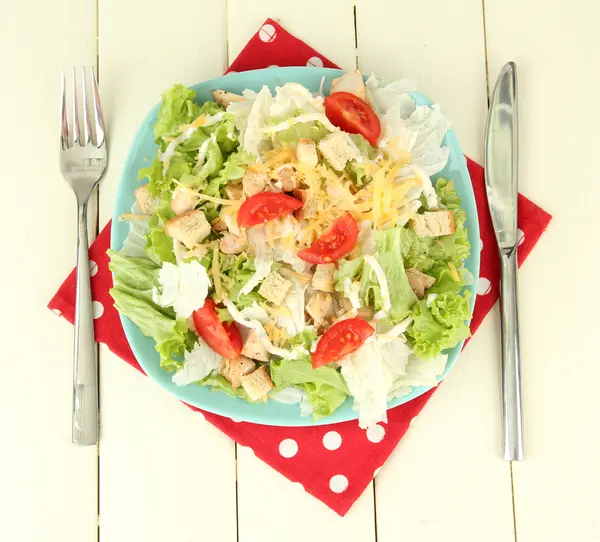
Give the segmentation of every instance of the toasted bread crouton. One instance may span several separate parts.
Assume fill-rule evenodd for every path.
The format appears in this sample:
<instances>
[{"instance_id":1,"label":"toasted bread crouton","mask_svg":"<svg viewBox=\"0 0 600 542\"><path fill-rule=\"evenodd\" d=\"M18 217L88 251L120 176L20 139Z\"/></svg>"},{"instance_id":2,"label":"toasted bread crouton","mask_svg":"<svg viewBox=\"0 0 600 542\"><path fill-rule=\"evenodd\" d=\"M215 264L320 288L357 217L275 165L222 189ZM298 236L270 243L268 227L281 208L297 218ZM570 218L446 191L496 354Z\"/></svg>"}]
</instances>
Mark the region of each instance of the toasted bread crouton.
<instances>
[{"instance_id":1,"label":"toasted bread crouton","mask_svg":"<svg viewBox=\"0 0 600 542\"><path fill-rule=\"evenodd\" d=\"M349 160L356 159L356 151L348 142L348 136L344 132L338 131L330 134L319 142L318 147L324 158L328 161L332 168L338 171L342 171Z\"/></svg>"},{"instance_id":2,"label":"toasted bread crouton","mask_svg":"<svg viewBox=\"0 0 600 542\"><path fill-rule=\"evenodd\" d=\"M310 219L316 217L318 208L317 201L316 197L311 197L309 190L305 189L297 189L293 191L293 196L303 202L303 206L299 209L294 212L295 218L299 220Z\"/></svg>"},{"instance_id":3,"label":"toasted bread crouton","mask_svg":"<svg viewBox=\"0 0 600 542\"><path fill-rule=\"evenodd\" d=\"M329 293L315 292L312 295L306 306L306 311L313 319L316 325L320 326L325 323L327 319L334 315L334 309L333 298Z\"/></svg>"},{"instance_id":4,"label":"toasted bread crouton","mask_svg":"<svg viewBox=\"0 0 600 542\"><path fill-rule=\"evenodd\" d=\"M416 234L421 237L434 237L448 235L454 233L455 229L454 218L452 211L446 210L439 210L437 211L427 211L422 214L418 214L413 217L410 222Z\"/></svg>"},{"instance_id":5,"label":"toasted bread crouton","mask_svg":"<svg viewBox=\"0 0 600 542\"><path fill-rule=\"evenodd\" d=\"M265 400L270 390L274 387L270 377L265 366L261 367L248 375L241 376L241 385L248 394L251 400L256 401Z\"/></svg>"},{"instance_id":6,"label":"toasted bread crouton","mask_svg":"<svg viewBox=\"0 0 600 542\"><path fill-rule=\"evenodd\" d=\"M247 169L242 180L243 191L247 197L251 197L255 195L264 191L269 181L268 177L266 173L257 173Z\"/></svg>"},{"instance_id":7,"label":"toasted bread crouton","mask_svg":"<svg viewBox=\"0 0 600 542\"><path fill-rule=\"evenodd\" d=\"M165 232L171 237L181 242L186 248L191 249L211 233L211 228L203 212L199 210L194 210L182 214L168 221L165 226Z\"/></svg>"},{"instance_id":8,"label":"toasted bread crouton","mask_svg":"<svg viewBox=\"0 0 600 542\"><path fill-rule=\"evenodd\" d=\"M212 91L212 95L216 103L224 107L228 107L231 103L236 102L244 101L246 99L242 96L231 92L217 89Z\"/></svg>"},{"instance_id":9,"label":"toasted bread crouton","mask_svg":"<svg viewBox=\"0 0 600 542\"><path fill-rule=\"evenodd\" d=\"M318 157L315 143L313 140L305 138L300 138L298 142L296 149L296 157L298 162L314 167L316 167L318 163Z\"/></svg>"},{"instance_id":10,"label":"toasted bread crouton","mask_svg":"<svg viewBox=\"0 0 600 542\"><path fill-rule=\"evenodd\" d=\"M255 362L247 357L242 355L235 359L225 359L225 365L221 372L221 373L231 384L233 389L237 389L241 384L241 378L255 370L256 366Z\"/></svg>"},{"instance_id":11,"label":"toasted bread crouton","mask_svg":"<svg viewBox=\"0 0 600 542\"><path fill-rule=\"evenodd\" d=\"M219 242L219 247L221 252L225 254L239 254L245 250L246 246L246 242L244 238L231 233L225 233Z\"/></svg>"},{"instance_id":12,"label":"toasted bread crouton","mask_svg":"<svg viewBox=\"0 0 600 542\"><path fill-rule=\"evenodd\" d=\"M190 188L179 186L174 190L170 204L171 208L176 215L180 215L194 209L199 201L198 193Z\"/></svg>"},{"instance_id":13,"label":"toasted bread crouton","mask_svg":"<svg viewBox=\"0 0 600 542\"><path fill-rule=\"evenodd\" d=\"M407 268L406 272L410 287L420 300L425 296L425 291L429 288L434 284L436 279L414 268Z\"/></svg>"},{"instance_id":14,"label":"toasted bread crouton","mask_svg":"<svg viewBox=\"0 0 600 542\"><path fill-rule=\"evenodd\" d=\"M275 170L274 175L276 181L280 183L281 189L285 192L291 192L299 187L299 179L294 169L291 165L287 164L281 166Z\"/></svg>"},{"instance_id":15,"label":"toasted bread crouton","mask_svg":"<svg viewBox=\"0 0 600 542\"><path fill-rule=\"evenodd\" d=\"M243 195L243 188L242 184L236 184L228 183L224 188L225 193L228 199L233 200L238 200L242 199Z\"/></svg>"},{"instance_id":16,"label":"toasted bread crouton","mask_svg":"<svg viewBox=\"0 0 600 542\"><path fill-rule=\"evenodd\" d=\"M146 214L150 214L154 212L160 203L160 198L153 198L150 193L148 189L148 184L138 187L134 192L135 198L142 213Z\"/></svg>"},{"instance_id":17,"label":"toasted bread crouton","mask_svg":"<svg viewBox=\"0 0 600 542\"><path fill-rule=\"evenodd\" d=\"M261 343L257 332L251 329L240 326L240 332L242 336L243 346L241 353L244 356L258 361L269 362L269 355Z\"/></svg>"},{"instance_id":18,"label":"toasted bread crouton","mask_svg":"<svg viewBox=\"0 0 600 542\"><path fill-rule=\"evenodd\" d=\"M354 71L347 72L340 77L333 80L331 84L330 94L337 92L348 92L354 94L362 100L367 102L366 90L361 73L357 70L352 70Z\"/></svg>"},{"instance_id":19,"label":"toasted bread crouton","mask_svg":"<svg viewBox=\"0 0 600 542\"><path fill-rule=\"evenodd\" d=\"M291 286L291 282L285 279L277 272L271 272L263 281L258 291L259 294L269 301L277 305L281 305Z\"/></svg>"},{"instance_id":20,"label":"toasted bread crouton","mask_svg":"<svg viewBox=\"0 0 600 542\"><path fill-rule=\"evenodd\" d=\"M312 285L313 289L325 292L334 292L334 273L336 266L335 264L318 264L316 267L315 272L312 278Z\"/></svg>"}]
</instances>

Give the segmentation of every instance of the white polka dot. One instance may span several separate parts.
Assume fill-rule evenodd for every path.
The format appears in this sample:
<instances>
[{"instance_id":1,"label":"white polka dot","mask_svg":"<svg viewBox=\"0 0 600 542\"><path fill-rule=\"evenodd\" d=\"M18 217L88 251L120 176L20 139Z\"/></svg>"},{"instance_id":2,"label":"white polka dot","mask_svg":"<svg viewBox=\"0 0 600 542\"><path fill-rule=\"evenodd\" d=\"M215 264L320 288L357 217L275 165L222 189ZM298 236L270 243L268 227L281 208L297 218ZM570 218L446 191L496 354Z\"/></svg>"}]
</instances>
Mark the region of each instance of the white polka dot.
<instances>
[{"instance_id":1,"label":"white polka dot","mask_svg":"<svg viewBox=\"0 0 600 542\"><path fill-rule=\"evenodd\" d=\"M378 467L380 468L375 469L373 476L374 478L378 475L381 470L382 467Z\"/></svg>"},{"instance_id":2,"label":"white polka dot","mask_svg":"<svg viewBox=\"0 0 600 542\"><path fill-rule=\"evenodd\" d=\"M228 74L234 74L238 73L238 72L234 70L231 70L226 73Z\"/></svg>"},{"instance_id":3,"label":"white polka dot","mask_svg":"<svg viewBox=\"0 0 600 542\"><path fill-rule=\"evenodd\" d=\"M518 245L519 246L523 243L525 239L525 235L523 231L519 228L517 231Z\"/></svg>"},{"instance_id":4,"label":"white polka dot","mask_svg":"<svg viewBox=\"0 0 600 542\"><path fill-rule=\"evenodd\" d=\"M238 443L238 447L244 450L246 450L253 455L255 455L255 454L254 450L250 447L239 444Z\"/></svg>"},{"instance_id":5,"label":"white polka dot","mask_svg":"<svg viewBox=\"0 0 600 542\"><path fill-rule=\"evenodd\" d=\"M299 489L303 492L305 492L306 491L303 485L299 482L293 482L292 485L294 488Z\"/></svg>"},{"instance_id":6,"label":"white polka dot","mask_svg":"<svg viewBox=\"0 0 600 542\"><path fill-rule=\"evenodd\" d=\"M368 440L373 443L378 443L384 438L385 434L385 430L383 426L378 424L373 426L372 426L367 429L366 434Z\"/></svg>"},{"instance_id":7,"label":"white polka dot","mask_svg":"<svg viewBox=\"0 0 600 542\"><path fill-rule=\"evenodd\" d=\"M306 66L321 67L323 67L323 61L320 57L314 56L310 58L309 58L306 64Z\"/></svg>"},{"instance_id":8,"label":"white polka dot","mask_svg":"<svg viewBox=\"0 0 600 542\"><path fill-rule=\"evenodd\" d=\"M202 420L206 420L206 419L203 413L198 411L196 411L196 413Z\"/></svg>"},{"instance_id":9,"label":"white polka dot","mask_svg":"<svg viewBox=\"0 0 600 542\"><path fill-rule=\"evenodd\" d=\"M491 291L491 283L488 278L480 277L478 281L477 292L478 295L486 295L490 293Z\"/></svg>"},{"instance_id":10,"label":"white polka dot","mask_svg":"<svg viewBox=\"0 0 600 542\"><path fill-rule=\"evenodd\" d=\"M52 310L56 315L61 316L62 314L62 312L58 309L54 308L56 309L52 309Z\"/></svg>"},{"instance_id":11,"label":"white polka dot","mask_svg":"<svg viewBox=\"0 0 600 542\"><path fill-rule=\"evenodd\" d=\"M480 252L483 249L484 245L483 241L484 240L480 239Z\"/></svg>"},{"instance_id":12,"label":"white polka dot","mask_svg":"<svg viewBox=\"0 0 600 542\"><path fill-rule=\"evenodd\" d=\"M275 64L271 64L273 65L268 66L268 68L278 68L279 66Z\"/></svg>"},{"instance_id":13,"label":"white polka dot","mask_svg":"<svg viewBox=\"0 0 600 542\"><path fill-rule=\"evenodd\" d=\"M93 301L92 304L92 314L94 319L96 319L102 316L104 312L104 308L102 304L101 303L97 301Z\"/></svg>"},{"instance_id":14,"label":"white polka dot","mask_svg":"<svg viewBox=\"0 0 600 542\"><path fill-rule=\"evenodd\" d=\"M259 30L259 37L263 42L268 43L273 41L276 37L276 30L274 26L270 24L264 24Z\"/></svg>"},{"instance_id":15,"label":"white polka dot","mask_svg":"<svg viewBox=\"0 0 600 542\"><path fill-rule=\"evenodd\" d=\"M235 418L232 417L231 420L232 421L235 423L241 423L242 421L241 419Z\"/></svg>"},{"instance_id":16,"label":"white polka dot","mask_svg":"<svg viewBox=\"0 0 600 542\"><path fill-rule=\"evenodd\" d=\"M334 431L330 431L324 435L322 441L323 445L326 449L332 451L337 449L341 446L342 442L342 437L338 432Z\"/></svg>"},{"instance_id":17,"label":"white polka dot","mask_svg":"<svg viewBox=\"0 0 600 542\"><path fill-rule=\"evenodd\" d=\"M412 424L415 423L416 420L416 416L412 418L409 424L409 426L410 426L414 425Z\"/></svg>"},{"instance_id":18,"label":"white polka dot","mask_svg":"<svg viewBox=\"0 0 600 542\"><path fill-rule=\"evenodd\" d=\"M348 485L348 479L343 475L338 474L334 476L330 479L330 484L329 484L331 491L338 494L343 492L347 489Z\"/></svg>"},{"instance_id":19,"label":"white polka dot","mask_svg":"<svg viewBox=\"0 0 600 542\"><path fill-rule=\"evenodd\" d=\"M296 441L292 439L284 439L279 445L279 454L285 458L290 458L296 455L298 451L298 445Z\"/></svg>"},{"instance_id":20,"label":"white polka dot","mask_svg":"<svg viewBox=\"0 0 600 542\"><path fill-rule=\"evenodd\" d=\"M92 276L92 277L96 275L98 271L98 266L95 261L91 260L89 262L90 276Z\"/></svg>"}]
</instances>

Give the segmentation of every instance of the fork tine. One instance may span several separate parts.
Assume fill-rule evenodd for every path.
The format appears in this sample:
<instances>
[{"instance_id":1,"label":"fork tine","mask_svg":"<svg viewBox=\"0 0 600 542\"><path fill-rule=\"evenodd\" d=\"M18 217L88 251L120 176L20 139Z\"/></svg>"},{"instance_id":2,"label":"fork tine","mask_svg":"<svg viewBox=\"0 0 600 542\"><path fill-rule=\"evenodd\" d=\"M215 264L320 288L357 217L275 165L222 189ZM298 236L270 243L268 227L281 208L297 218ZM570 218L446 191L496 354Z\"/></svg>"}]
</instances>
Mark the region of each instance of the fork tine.
<instances>
[{"instance_id":1,"label":"fork tine","mask_svg":"<svg viewBox=\"0 0 600 542\"><path fill-rule=\"evenodd\" d=\"M72 82L72 110L73 132L73 137L72 144L76 144L80 138L79 114L78 112L77 89L75 67L73 67L72 70L73 81Z\"/></svg>"},{"instance_id":2,"label":"fork tine","mask_svg":"<svg viewBox=\"0 0 600 542\"><path fill-rule=\"evenodd\" d=\"M62 73L61 96L61 107L60 130L60 138L61 148L64 150L69 147L69 129L68 116L66 102L66 91L65 72L63 68Z\"/></svg>"},{"instance_id":3,"label":"fork tine","mask_svg":"<svg viewBox=\"0 0 600 542\"><path fill-rule=\"evenodd\" d=\"M104 142L105 138L105 134L104 123L103 115L100 103L100 99L98 90L96 72L94 67L91 68L92 74L93 96L93 102L95 113L96 146L96 147L100 147Z\"/></svg>"},{"instance_id":4,"label":"fork tine","mask_svg":"<svg viewBox=\"0 0 600 542\"><path fill-rule=\"evenodd\" d=\"M81 68L82 82L83 104L83 125L84 137L83 146L87 145L90 141L91 135L91 128L88 110L87 84L86 77L86 71L84 67Z\"/></svg>"}]
</instances>

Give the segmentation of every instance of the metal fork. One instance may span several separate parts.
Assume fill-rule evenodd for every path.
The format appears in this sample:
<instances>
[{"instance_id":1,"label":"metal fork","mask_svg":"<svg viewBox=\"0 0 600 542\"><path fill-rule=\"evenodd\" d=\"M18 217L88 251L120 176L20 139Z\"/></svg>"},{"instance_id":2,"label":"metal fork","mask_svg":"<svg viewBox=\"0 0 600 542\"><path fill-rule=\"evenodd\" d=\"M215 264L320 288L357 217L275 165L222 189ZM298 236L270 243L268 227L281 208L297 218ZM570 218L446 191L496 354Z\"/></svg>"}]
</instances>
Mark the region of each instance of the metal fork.
<instances>
[{"instance_id":1,"label":"metal fork","mask_svg":"<svg viewBox=\"0 0 600 542\"><path fill-rule=\"evenodd\" d=\"M89 445L96 444L98 440L98 394L96 348L94 334L89 268L87 224L88 201L92 192L106 172L108 159L104 123L99 96L95 71L92 67L92 105L93 129L90 120L85 67L81 71L83 130L80 129L75 67L73 70L71 120L67 110L65 71L62 71L60 134L60 170L65 180L71 187L76 196L78 212L77 268L73 372L72 443L79 445Z\"/></svg>"}]
</instances>

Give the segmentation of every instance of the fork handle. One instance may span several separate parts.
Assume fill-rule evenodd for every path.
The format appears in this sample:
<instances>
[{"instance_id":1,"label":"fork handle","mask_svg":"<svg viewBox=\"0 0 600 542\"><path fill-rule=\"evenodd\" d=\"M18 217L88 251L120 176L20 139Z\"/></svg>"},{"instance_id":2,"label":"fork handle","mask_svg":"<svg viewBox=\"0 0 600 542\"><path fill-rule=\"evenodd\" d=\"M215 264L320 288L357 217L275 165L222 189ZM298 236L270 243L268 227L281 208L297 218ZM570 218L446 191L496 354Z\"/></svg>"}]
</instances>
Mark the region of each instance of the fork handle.
<instances>
[{"instance_id":1,"label":"fork handle","mask_svg":"<svg viewBox=\"0 0 600 542\"><path fill-rule=\"evenodd\" d=\"M72 443L78 445L92 445L97 443L98 437L98 397L96 351L94 332L88 251L87 216L88 202L78 202L78 224L76 288L73 385L72 426Z\"/></svg>"}]
</instances>

